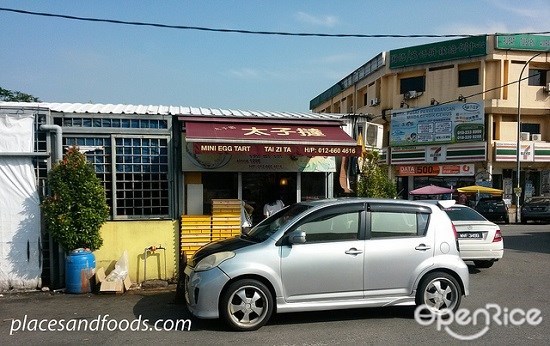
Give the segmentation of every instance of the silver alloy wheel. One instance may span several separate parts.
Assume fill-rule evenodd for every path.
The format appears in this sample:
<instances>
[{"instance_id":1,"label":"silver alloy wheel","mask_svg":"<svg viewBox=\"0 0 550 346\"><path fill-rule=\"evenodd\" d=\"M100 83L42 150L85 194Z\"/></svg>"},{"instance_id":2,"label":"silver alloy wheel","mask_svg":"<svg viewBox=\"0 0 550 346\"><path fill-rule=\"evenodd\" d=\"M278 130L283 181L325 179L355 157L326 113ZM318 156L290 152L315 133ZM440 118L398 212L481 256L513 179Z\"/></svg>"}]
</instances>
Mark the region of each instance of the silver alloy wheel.
<instances>
[{"instance_id":1,"label":"silver alloy wheel","mask_svg":"<svg viewBox=\"0 0 550 346\"><path fill-rule=\"evenodd\" d=\"M249 329L253 328L257 325L264 322L270 309L270 300L260 288L253 285L246 285L239 288L232 293L227 303L227 309L229 317L234 324L244 329Z\"/></svg>"},{"instance_id":2,"label":"silver alloy wheel","mask_svg":"<svg viewBox=\"0 0 550 346\"><path fill-rule=\"evenodd\" d=\"M444 309L454 311L460 300L460 290L455 282L447 275L442 273L433 277L425 286L422 292L423 297L422 301L432 312L437 313Z\"/></svg>"}]
</instances>

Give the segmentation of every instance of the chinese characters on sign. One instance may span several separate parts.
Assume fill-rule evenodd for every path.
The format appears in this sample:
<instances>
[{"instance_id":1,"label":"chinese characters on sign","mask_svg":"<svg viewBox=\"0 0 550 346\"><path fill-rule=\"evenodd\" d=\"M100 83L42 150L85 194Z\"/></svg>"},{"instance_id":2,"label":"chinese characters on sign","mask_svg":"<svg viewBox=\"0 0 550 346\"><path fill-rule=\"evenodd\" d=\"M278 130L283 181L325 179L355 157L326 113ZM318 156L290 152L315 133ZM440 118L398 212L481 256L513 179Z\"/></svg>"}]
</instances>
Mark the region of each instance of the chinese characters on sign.
<instances>
[{"instance_id":1,"label":"chinese characters on sign","mask_svg":"<svg viewBox=\"0 0 550 346\"><path fill-rule=\"evenodd\" d=\"M316 128L295 128L295 129L288 127L273 127L268 129L266 128L258 128L253 126L250 128L243 128L243 130L248 131L242 135L247 136L253 135L258 136L270 136L273 134L279 136L288 136L295 133L301 136L325 137L324 133L320 129Z\"/></svg>"}]
</instances>

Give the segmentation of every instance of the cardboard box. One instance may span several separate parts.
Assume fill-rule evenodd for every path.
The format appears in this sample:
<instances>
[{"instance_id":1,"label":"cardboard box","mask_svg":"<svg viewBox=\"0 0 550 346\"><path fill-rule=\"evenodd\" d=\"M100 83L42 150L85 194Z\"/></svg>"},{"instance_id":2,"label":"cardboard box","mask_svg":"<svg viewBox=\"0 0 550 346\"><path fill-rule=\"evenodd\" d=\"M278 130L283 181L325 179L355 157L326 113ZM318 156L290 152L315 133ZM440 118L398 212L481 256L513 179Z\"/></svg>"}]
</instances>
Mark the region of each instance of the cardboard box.
<instances>
[{"instance_id":1,"label":"cardboard box","mask_svg":"<svg viewBox=\"0 0 550 346\"><path fill-rule=\"evenodd\" d=\"M122 293L130 289L132 283L127 274L124 279L119 279L111 281L107 281L104 268L100 267L96 272L96 281L99 285L99 292L108 293Z\"/></svg>"}]
</instances>

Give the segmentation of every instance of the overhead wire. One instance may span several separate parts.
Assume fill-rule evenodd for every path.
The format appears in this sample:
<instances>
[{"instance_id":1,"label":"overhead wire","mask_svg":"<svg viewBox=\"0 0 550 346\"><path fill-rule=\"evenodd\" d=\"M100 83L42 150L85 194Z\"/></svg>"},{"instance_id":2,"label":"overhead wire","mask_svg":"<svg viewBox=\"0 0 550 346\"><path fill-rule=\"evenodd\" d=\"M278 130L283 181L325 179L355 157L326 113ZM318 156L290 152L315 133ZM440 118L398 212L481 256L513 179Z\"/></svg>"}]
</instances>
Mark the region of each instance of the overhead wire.
<instances>
[{"instance_id":1,"label":"overhead wire","mask_svg":"<svg viewBox=\"0 0 550 346\"><path fill-rule=\"evenodd\" d=\"M465 37L481 36L486 34L341 34L314 33L296 32L266 31L262 31L238 29L216 28L194 26L174 25L135 21L128 21L113 19L108 19L76 16L24 10L0 7L0 11L22 14L38 16L58 18L73 20L117 24L137 26L186 30L191 30L212 32L244 34L263 35L293 36L310 37L356 38L442 38ZM528 34L549 34L550 31L545 31L541 32L506 33L507 35Z\"/></svg>"},{"instance_id":2,"label":"overhead wire","mask_svg":"<svg viewBox=\"0 0 550 346\"><path fill-rule=\"evenodd\" d=\"M398 34L337 34L315 33L282 32L276 31L261 31L237 29L231 29L215 28L192 26L174 25L134 21L127 21L112 19L86 17L31 11L9 8L0 7L0 11L30 15L91 22L95 22L116 24L162 28L186 30L192 30L213 32L228 33L266 35L292 36L313 37L357 38L444 38L481 36L487 34L408 34L404 35ZM496 90L532 77L532 75L522 78L521 80L515 81L476 93L470 95L462 96L462 101L472 97L484 94L491 91ZM507 35L550 34L550 31L541 31L538 32L504 33ZM430 105L425 107L415 108L418 110L451 103L457 101L457 99L447 101L438 103L437 105Z\"/></svg>"}]
</instances>

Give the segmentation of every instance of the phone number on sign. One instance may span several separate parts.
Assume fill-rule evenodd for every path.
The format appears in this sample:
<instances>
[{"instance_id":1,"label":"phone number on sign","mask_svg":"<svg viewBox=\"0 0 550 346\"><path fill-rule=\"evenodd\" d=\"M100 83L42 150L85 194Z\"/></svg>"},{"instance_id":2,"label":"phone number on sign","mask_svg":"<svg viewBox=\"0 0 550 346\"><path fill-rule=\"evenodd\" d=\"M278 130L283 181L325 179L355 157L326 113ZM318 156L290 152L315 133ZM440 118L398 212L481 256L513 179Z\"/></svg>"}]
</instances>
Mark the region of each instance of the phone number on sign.
<instances>
[{"instance_id":1,"label":"phone number on sign","mask_svg":"<svg viewBox=\"0 0 550 346\"><path fill-rule=\"evenodd\" d=\"M321 148L317 148L317 153L320 154L338 155L339 154L354 154L358 151L357 150L356 148L348 148L328 147L319 147Z\"/></svg>"}]
</instances>

